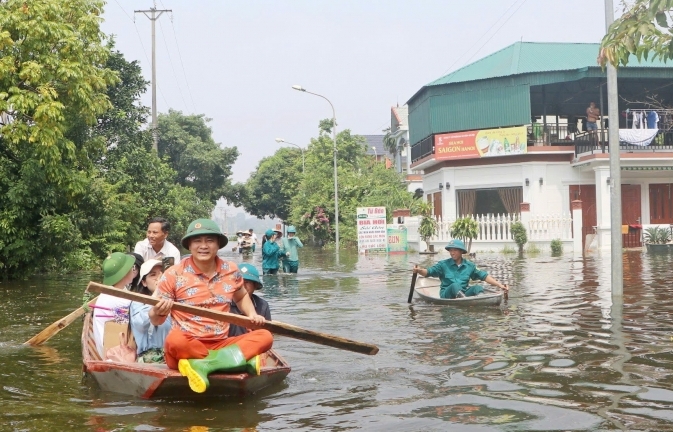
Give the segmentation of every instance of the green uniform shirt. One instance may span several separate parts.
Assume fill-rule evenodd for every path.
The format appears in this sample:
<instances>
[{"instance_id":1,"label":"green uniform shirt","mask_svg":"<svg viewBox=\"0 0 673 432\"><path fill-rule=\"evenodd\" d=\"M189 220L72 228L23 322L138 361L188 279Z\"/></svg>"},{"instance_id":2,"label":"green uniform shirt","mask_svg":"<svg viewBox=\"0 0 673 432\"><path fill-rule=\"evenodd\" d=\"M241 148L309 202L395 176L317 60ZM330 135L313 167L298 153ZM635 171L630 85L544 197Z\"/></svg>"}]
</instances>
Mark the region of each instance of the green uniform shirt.
<instances>
[{"instance_id":1,"label":"green uniform shirt","mask_svg":"<svg viewBox=\"0 0 673 432\"><path fill-rule=\"evenodd\" d=\"M282 240L283 248L285 253L289 252L290 254L287 259L290 261L298 261L298 255L297 248L303 247L302 242L295 236L291 238L287 237L283 237Z\"/></svg>"},{"instance_id":2,"label":"green uniform shirt","mask_svg":"<svg viewBox=\"0 0 673 432\"><path fill-rule=\"evenodd\" d=\"M440 292L446 291L451 284L458 283L463 290L468 286L470 279L484 281L488 275L486 271L478 269L474 263L468 260L463 259L460 266L456 265L455 261L451 258L439 262L427 269L427 277L438 277L441 283L440 288Z\"/></svg>"}]
</instances>

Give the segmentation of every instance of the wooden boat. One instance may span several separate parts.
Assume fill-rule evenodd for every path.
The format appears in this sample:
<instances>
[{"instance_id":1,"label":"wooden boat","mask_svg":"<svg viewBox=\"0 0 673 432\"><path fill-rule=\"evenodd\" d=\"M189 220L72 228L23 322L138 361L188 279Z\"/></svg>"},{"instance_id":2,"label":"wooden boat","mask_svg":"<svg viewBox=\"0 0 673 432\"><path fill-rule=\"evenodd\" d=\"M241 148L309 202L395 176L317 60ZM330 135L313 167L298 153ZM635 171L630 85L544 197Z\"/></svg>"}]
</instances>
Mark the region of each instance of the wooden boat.
<instances>
[{"instance_id":1,"label":"wooden boat","mask_svg":"<svg viewBox=\"0 0 673 432\"><path fill-rule=\"evenodd\" d=\"M467 297L452 299L441 298L439 293L440 291L440 284L439 279L419 277L416 282L415 291L420 298L425 301L436 304L458 306L499 306L503 297L503 292L499 290L492 290L486 287L483 294L478 296Z\"/></svg>"},{"instance_id":2,"label":"wooden boat","mask_svg":"<svg viewBox=\"0 0 673 432\"><path fill-rule=\"evenodd\" d=\"M92 316L89 312L85 317L82 335L83 372L94 379L102 390L148 399L153 398L192 399L202 397L233 396L245 396L283 381L291 369L284 359L272 349L262 355L263 363L260 376L252 376L246 373L217 373L209 375L210 387L205 393L195 393L189 387L187 379L176 370L171 370L164 364L122 363L101 360L93 336Z\"/></svg>"}]
</instances>

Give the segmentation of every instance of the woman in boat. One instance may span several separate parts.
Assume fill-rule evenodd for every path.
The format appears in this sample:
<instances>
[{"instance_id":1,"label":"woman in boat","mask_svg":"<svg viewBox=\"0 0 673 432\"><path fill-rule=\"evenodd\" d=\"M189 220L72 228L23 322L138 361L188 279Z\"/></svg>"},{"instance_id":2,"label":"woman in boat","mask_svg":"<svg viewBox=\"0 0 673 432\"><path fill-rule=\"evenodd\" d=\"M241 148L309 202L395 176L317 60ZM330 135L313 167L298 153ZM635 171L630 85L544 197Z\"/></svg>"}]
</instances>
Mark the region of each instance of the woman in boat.
<instances>
[{"instance_id":1,"label":"woman in boat","mask_svg":"<svg viewBox=\"0 0 673 432\"><path fill-rule=\"evenodd\" d=\"M149 318L149 312L153 306L138 302L131 302L129 311L131 328L137 347L137 361L141 363L164 363L164 343L167 335L171 328L171 321L169 316L163 324L158 326L152 325ZM136 291L142 294L153 296L163 273L162 262L155 259L151 259L144 263L141 268L139 273L140 281Z\"/></svg>"},{"instance_id":2,"label":"woman in boat","mask_svg":"<svg viewBox=\"0 0 673 432\"><path fill-rule=\"evenodd\" d=\"M101 294L97 299L93 309L93 320L94 338L98 352L101 358L105 359L104 344L104 335L105 323L112 320L121 324L125 324L129 322L128 313L130 301L113 296ZM105 259L102 266L104 275L103 284L112 286L119 289L124 290L132 281L135 276L135 257L131 255L119 252L115 252Z\"/></svg>"},{"instance_id":3,"label":"woman in boat","mask_svg":"<svg viewBox=\"0 0 673 432\"><path fill-rule=\"evenodd\" d=\"M445 248L449 251L451 258L441 261L426 269L416 266L414 267L413 272L425 277L435 277L439 278L441 283L440 290L440 297L451 299L480 295L484 291L483 286L479 285L468 286L470 279L475 280L480 280L496 286L504 291L508 291L508 286L501 283L492 277L485 271L479 270L473 262L463 258L462 255L468 253L462 240L452 239Z\"/></svg>"},{"instance_id":4,"label":"woman in boat","mask_svg":"<svg viewBox=\"0 0 673 432\"><path fill-rule=\"evenodd\" d=\"M262 262L263 274L277 274L279 267L279 260L284 254L280 247L276 242L279 232L270 229L266 231L265 236L268 239L263 243L262 252Z\"/></svg>"},{"instance_id":5,"label":"woman in boat","mask_svg":"<svg viewBox=\"0 0 673 432\"><path fill-rule=\"evenodd\" d=\"M238 265L239 269L243 276L244 282L244 287L248 293L253 304L257 314L264 317L267 320L271 320L270 308L268 302L254 293L255 291L263 288L263 285L259 278L259 273L254 265L247 263L242 263ZM239 336L248 332L249 330L243 327L231 324L229 330L229 337ZM235 302L230 305L230 313L242 315Z\"/></svg>"}]
</instances>

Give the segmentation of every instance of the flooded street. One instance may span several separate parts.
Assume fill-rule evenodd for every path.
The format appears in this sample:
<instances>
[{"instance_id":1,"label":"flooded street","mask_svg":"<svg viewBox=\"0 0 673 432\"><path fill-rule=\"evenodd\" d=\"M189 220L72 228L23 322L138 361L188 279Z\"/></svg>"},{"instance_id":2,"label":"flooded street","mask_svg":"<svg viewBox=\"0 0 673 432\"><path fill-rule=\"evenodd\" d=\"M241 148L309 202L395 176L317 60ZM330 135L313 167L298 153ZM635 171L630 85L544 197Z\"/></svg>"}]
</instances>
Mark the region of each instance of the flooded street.
<instances>
[{"instance_id":1,"label":"flooded street","mask_svg":"<svg viewBox=\"0 0 673 432\"><path fill-rule=\"evenodd\" d=\"M367 356L278 336L274 346L293 368L284 383L247 399L218 399L204 402L139 400L99 391L93 382L81 380L80 321L71 325L40 348L23 347L21 343L79 306L88 277L43 279L0 283L4 300L0 305L0 431L170 431L287 430L461 431L518 430L673 430L673 364L672 360L673 296L671 257L634 252L624 253L624 304L611 308L608 256L583 258L538 256L519 259L510 255L478 255L477 264L511 287L509 299L499 307L461 309L427 304L415 298L411 306L406 303L414 261L426 265L449 254L443 254L427 259L416 254L389 256L364 256L341 251L339 268L335 266L333 252L304 248L298 276L265 277L262 295L270 302L273 319L313 330L377 344L381 350L377 356ZM239 262L238 254L227 257Z\"/></svg>"}]
</instances>

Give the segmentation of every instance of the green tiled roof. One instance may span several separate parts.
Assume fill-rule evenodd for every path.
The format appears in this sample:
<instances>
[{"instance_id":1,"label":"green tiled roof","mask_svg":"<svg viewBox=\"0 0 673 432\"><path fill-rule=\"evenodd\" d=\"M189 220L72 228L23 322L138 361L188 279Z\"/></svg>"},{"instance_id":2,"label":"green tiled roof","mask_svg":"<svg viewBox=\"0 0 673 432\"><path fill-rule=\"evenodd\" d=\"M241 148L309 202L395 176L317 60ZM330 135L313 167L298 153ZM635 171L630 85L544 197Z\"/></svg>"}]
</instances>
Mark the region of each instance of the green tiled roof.
<instances>
[{"instance_id":1,"label":"green tiled roof","mask_svg":"<svg viewBox=\"0 0 673 432\"><path fill-rule=\"evenodd\" d=\"M598 67L597 58L599 51L599 43L551 43L517 42L509 46L440 78L426 85L432 86L530 73L584 69L590 67ZM639 63L633 55L627 67L673 67L673 64L666 64L658 60L654 61L650 60Z\"/></svg>"}]
</instances>

